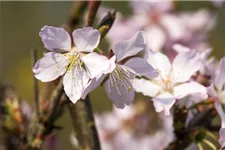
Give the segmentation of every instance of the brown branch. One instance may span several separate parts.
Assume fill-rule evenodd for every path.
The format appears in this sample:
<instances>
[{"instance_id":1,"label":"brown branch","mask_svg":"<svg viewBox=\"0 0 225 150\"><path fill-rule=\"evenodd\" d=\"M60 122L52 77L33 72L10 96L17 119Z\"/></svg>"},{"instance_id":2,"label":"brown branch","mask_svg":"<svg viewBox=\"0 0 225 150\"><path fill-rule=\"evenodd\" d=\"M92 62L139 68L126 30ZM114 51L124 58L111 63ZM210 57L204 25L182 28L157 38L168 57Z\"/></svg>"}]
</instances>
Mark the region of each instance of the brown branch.
<instances>
[{"instance_id":1,"label":"brown branch","mask_svg":"<svg viewBox=\"0 0 225 150\"><path fill-rule=\"evenodd\" d=\"M99 150L101 149L97 131L95 125L93 114L90 101L89 98L89 96L87 96L85 100L79 100L75 105L71 103L68 106L71 117L71 118L75 133L75 135L78 141L78 146L80 150Z\"/></svg>"},{"instance_id":2,"label":"brown branch","mask_svg":"<svg viewBox=\"0 0 225 150\"><path fill-rule=\"evenodd\" d=\"M89 1L88 9L88 13L86 26L92 26L95 20L96 15L98 10L101 3L101 1Z\"/></svg>"},{"instance_id":3,"label":"brown branch","mask_svg":"<svg viewBox=\"0 0 225 150\"><path fill-rule=\"evenodd\" d=\"M86 10L88 5L88 1L75 1L71 10L71 11L67 24L66 23L65 27L69 33L73 33L72 32L77 25L81 23L82 19L82 18L84 15L85 10Z\"/></svg>"}]
</instances>

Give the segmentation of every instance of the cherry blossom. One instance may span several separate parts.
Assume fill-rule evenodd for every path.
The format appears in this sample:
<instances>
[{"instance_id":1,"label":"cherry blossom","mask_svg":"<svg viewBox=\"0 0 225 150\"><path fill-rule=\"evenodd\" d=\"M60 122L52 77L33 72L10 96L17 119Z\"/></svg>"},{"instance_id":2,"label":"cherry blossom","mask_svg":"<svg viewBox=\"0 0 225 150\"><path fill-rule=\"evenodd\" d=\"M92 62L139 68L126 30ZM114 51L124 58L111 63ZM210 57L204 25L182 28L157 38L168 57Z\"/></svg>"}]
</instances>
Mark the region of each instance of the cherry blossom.
<instances>
[{"instance_id":1,"label":"cherry blossom","mask_svg":"<svg viewBox=\"0 0 225 150\"><path fill-rule=\"evenodd\" d=\"M194 81L190 81L191 76L200 69L200 57L195 51L181 52L176 56L172 63L170 61L167 56L159 52L152 52L151 50L146 52L146 56L149 63L159 72L159 76L154 79L134 79L133 85L136 91L144 94L144 95L152 97L152 100L156 111L159 112L164 111L166 116L170 114L170 109L174 104L177 99L183 98L189 95L194 95L199 97L203 99L207 99L207 92L205 87L198 83Z\"/></svg>"},{"instance_id":2,"label":"cherry blossom","mask_svg":"<svg viewBox=\"0 0 225 150\"><path fill-rule=\"evenodd\" d=\"M91 81L87 87L84 92L83 98L85 98L86 94L93 90L94 89L104 80L104 84L105 90L110 100L119 108L124 108L126 104L127 105L130 105L131 103L134 99L134 95L135 93L132 85L132 81L135 77L136 76L145 76L149 78L153 78L157 76L158 74L146 60L142 58L138 57L134 57L134 56L145 48L145 41L144 37L143 32L137 32L132 38L128 40L122 41L116 44L112 50L114 54L110 59L110 65L111 63L109 70L105 71L103 75L100 77L98 77ZM107 76L105 75L108 74Z\"/></svg>"},{"instance_id":3,"label":"cherry blossom","mask_svg":"<svg viewBox=\"0 0 225 150\"><path fill-rule=\"evenodd\" d=\"M90 27L86 27L81 29L77 29L73 31L72 35L75 46L73 46L70 35L66 31L65 29L56 27L49 26L45 26L40 30L40 35L46 49L50 50L52 52L45 53L44 57L37 61L33 69L34 74L35 72L35 77L43 82L48 82L56 79L60 76L64 75L63 80L64 89L66 94L73 103L76 103L81 97L84 88L88 83L90 79L94 78L98 75L105 71L109 68L109 62L107 58L93 51L98 45L100 41L100 35L99 31Z\"/></svg>"}]
</instances>

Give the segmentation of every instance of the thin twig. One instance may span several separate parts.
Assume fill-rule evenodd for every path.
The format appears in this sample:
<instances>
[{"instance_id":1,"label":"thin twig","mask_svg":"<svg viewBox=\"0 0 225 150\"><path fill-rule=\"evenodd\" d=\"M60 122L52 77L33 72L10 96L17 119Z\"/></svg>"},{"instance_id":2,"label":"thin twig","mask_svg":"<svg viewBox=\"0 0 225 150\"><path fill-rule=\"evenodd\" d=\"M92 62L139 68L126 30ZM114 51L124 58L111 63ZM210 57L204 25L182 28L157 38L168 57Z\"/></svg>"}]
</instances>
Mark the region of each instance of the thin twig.
<instances>
[{"instance_id":1,"label":"thin twig","mask_svg":"<svg viewBox=\"0 0 225 150\"><path fill-rule=\"evenodd\" d=\"M99 139L95 124L92 109L91 104L89 98L89 96L87 96L85 100L81 100L76 103L75 105L71 103L68 106L71 117L71 120L74 128L74 132L76 137L78 141L78 146L80 150L101 150Z\"/></svg>"},{"instance_id":2,"label":"thin twig","mask_svg":"<svg viewBox=\"0 0 225 150\"><path fill-rule=\"evenodd\" d=\"M38 82L36 78L35 77L33 73L33 96L35 97L33 97L35 105L35 109L37 117L39 118L39 97ZM37 50L35 49L33 49L31 50L32 68L34 67L37 60Z\"/></svg>"},{"instance_id":3,"label":"thin twig","mask_svg":"<svg viewBox=\"0 0 225 150\"><path fill-rule=\"evenodd\" d=\"M65 27L70 34L74 29L75 27L76 26L81 23L82 18L85 11L88 5L88 1L75 1L73 4L71 11L70 16L66 25L65 26Z\"/></svg>"},{"instance_id":4,"label":"thin twig","mask_svg":"<svg viewBox=\"0 0 225 150\"><path fill-rule=\"evenodd\" d=\"M89 1L88 9L89 11L88 10L87 22L86 26L92 26L95 20L96 15L98 10L101 3L101 1Z\"/></svg>"},{"instance_id":5,"label":"thin twig","mask_svg":"<svg viewBox=\"0 0 225 150\"><path fill-rule=\"evenodd\" d=\"M61 78L59 83L58 84L56 88L53 92L51 96L50 101L53 103L52 106L51 110L49 114L47 123L49 124L50 123L54 122L55 117L54 119L54 117L58 106L59 106L60 100L64 92L63 87L63 78Z\"/></svg>"},{"instance_id":6,"label":"thin twig","mask_svg":"<svg viewBox=\"0 0 225 150\"><path fill-rule=\"evenodd\" d=\"M100 143L98 134L95 124L95 122L93 114L94 114L92 109L91 102L89 98L89 95L87 95L87 96L84 102L85 102L85 105L87 109L87 113L89 118L89 124L88 124L90 127L92 135L94 142L95 145L94 146L96 150L100 150Z\"/></svg>"}]
</instances>

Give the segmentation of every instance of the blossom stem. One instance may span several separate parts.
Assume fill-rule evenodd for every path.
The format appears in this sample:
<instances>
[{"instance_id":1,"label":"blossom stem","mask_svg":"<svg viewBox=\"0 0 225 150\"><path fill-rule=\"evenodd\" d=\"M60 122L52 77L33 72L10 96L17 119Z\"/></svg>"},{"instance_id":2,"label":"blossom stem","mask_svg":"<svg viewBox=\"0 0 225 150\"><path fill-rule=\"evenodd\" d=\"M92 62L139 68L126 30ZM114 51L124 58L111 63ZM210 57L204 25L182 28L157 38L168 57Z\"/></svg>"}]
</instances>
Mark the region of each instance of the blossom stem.
<instances>
[{"instance_id":1,"label":"blossom stem","mask_svg":"<svg viewBox=\"0 0 225 150\"><path fill-rule=\"evenodd\" d=\"M103 54L103 52L100 48L96 47L95 50L96 51L101 54Z\"/></svg>"}]
</instances>

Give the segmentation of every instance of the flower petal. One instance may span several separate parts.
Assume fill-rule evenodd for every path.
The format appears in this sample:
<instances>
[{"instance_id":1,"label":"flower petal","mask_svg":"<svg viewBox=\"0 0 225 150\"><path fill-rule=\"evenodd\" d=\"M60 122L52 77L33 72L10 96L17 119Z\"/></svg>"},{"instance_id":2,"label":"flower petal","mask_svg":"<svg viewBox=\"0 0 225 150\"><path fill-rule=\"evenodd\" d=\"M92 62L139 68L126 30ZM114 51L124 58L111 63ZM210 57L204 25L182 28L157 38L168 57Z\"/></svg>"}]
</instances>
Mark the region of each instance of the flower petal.
<instances>
[{"instance_id":1,"label":"flower petal","mask_svg":"<svg viewBox=\"0 0 225 150\"><path fill-rule=\"evenodd\" d=\"M134 56L135 55L146 47L143 32L140 32L140 31L136 33L131 39L123 41L118 43L114 46L113 51L116 56L117 60L117 62L120 61L125 58L130 56Z\"/></svg>"},{"instance_id":2,"label":"flower petal","mask_svg":"<svg viewBox=\"0 0 225 150\"><path fill-rule=\"evenodd\" d=\"M161 75L163 79L167 80L167 78L168 78L171 71L171 65L170 61L167 56L159 52L157 52L151 56L153 56L153 58L149 58L149 59L153 59L155 62L155 67L157 68L154 68L158 70L160 75Z\"/></svg>"},{"instance_id":3,"label":"flower petal","mask_svg":"<svg viewBox=\"0 0 225 150\"><path fill-rule=\"evenodd\" d=\"M46 53L43 58L39 59L36 63L33 69L34 74L35 72L35 77L43 82L48 82L54 80L65 73L68 63L65 56L59 53L49 52L50 53Z\"/></svg>"},{"instance_id":4,"label":"flower petal","mask_svg":"<svg viewBox=\"0 0 225 150\"><path fill-rule=\"evenodd\" d=\"M215 81L215 85L219 91L221 91L223 86L224 84L225 86L225 58L223 58L222 60L221 58L220 65L220 69L219 73L216 77Z\"/></svg>"},{"instance_id":5,"label":"flower petal","mask_svg":"<svg viewBox=\"0 0 225 150\"><path fill-rule=\"evenodd\" d=\"M214 84L211 84L207 89L208 94L213 97L217 99L218 99L217 94L215 89Z\"/></svg>"},{"instance_id":6,"label":"flower petal","mask_svg":"<svg viewBox=\"0 0 225 150\"><path fill-rule=\"evenodd\" d=\"M157 95L162 88L159 86L155 84L148 80L141 78L143 79L134 79L132 83L134 88L136 92L140 92L144 95L146 96L153 97Z\"/></svg>"},{"instance_id":7,"label":"flower petal","mask_svg":"<svg viewBox=\"0 0 225 150\"><path fill-rule=\"evenodd\" d=\"M215 107L221 119L221 128L225 128L225 113L223 109L221 104L220 103L216 101L215 103Z\"/></svg>"},{"instance_id":8,"label":"flower petal","mask_svg":"<svg viewBox=\"0 0 225 150\"><path fill-rule=\"evenodd\" d=\"M110 79L108 79L105 84L105 86L104 84L105 90L109 98L117 108L123 108L127 105L130 105L134 99L134 95L135 93L133 89L130 81L127 81L128 86L129 86L132 88L129 90L126 88L121 85L123 84L117 84L113 86L110 81Z\"/></svg>"},{"instance_id":9,"label":"flower petal","mask_svg":"<svg viewBox=\"0 0 225 150\"><path fill-rule=\"evenodd\" d=\"M94 52L93 52L91 53L90 53L86 55L81 58L84 63L86 68L90 74L90 77L93 78L94 78L99 75L103 73L103 72L108 70L110 66L110 63L108 59L104 56Z\"/></svg>"},{"instance_id":10,"label":"flower petal","mask_svg":"<svg viewBox=\"0 0 225 150\"><path fill-rule=\"evenodd\" d=\"M200 69L201 64L200 60L200 56L196 51L192 50L187 52L182 52L177 55L174 60L173 63L174 78L175 82L185 82L189 80L194 73Z\"/></svg>"},{"instance_id":11,"label":"flower petal","mask_svg":"<svg viewBox=\"0 0 225 150\"><path fill-rule=\"evenodd\" d=\"M165 92L157 96L152 99L153 100L153 104L155 108L156 111L159 112L163 111L163 109L166 116L170 115L170 109L173 105L174 104L176 99L175 98L174 96L167 92Z\"/></svg>"},{"instance_id":12,"label":"flower petal","mask_svg":"<svg viewBox=\"0 0 225 150\"><path fill-rule=\"evenodd\" d=\"M67 51L69 51L71 48L71 38L67 31L63 28L56 27L50 26L44 26L41 30L39 34L46 49L60 52Z\"/></svg>"},{"instance_id":13,"label":"flower petal","mask_svg":"<svg viewBox=\"0 0 225 150\"><path fill-rule=\"evenodd\" d=\"M196 82L192 81L193 82L190 82L178 85L174 87L174 96L178 99L184 98L186 96L192 95L202 99L206 99L208 97L207 93L207 89L202 85Z\"/></svg>"},{"instance_id":14,"label":"flower petal","mask_svg":"<svg viewBox=\"0 0 225 150\"><path fill-rule=\"evenodd\" d=\"M99 86L102 82L104 79L106 75L103 74L100 78L94 78L90 80L86 86L85 88L84 86L83 94L82 95L82 99L85 99L88 93L89 93Z\"/></svg>"},{"instance_id":15,"label":"flower petal","mask_svg":"<svg viewBox=\"0 0 225 150\"><path fill-rule=\"evenodd\" d=\"M72 34L75 45L78 51L83 52L91 52L99 45L100 39L100 34L98 30L94 29L91 27L85 27L81 29L78 29L74 30Z\"/></svg>"},{"instance_id":16,"label":"flower petal","mask_svg":"<svg viewBox=\"0 0 225 150\"><path fill-rule=\"evenodd\" d=\"M77 65L71 70L67 72L63 78L63 80L64 90L66 94L73 103L75 103L80 99L84 88L88 83L89 79L88 74L85 70L86 69L81 68Z\"/></svg>"},{"instance_id":17,"label":"flower petal","mask_svg":"<svg viewBox=\"0 0 225 150\"><path fill-rule=\"evenodd\" d=\"M153 78L157 77L158 76L158 72L144 59L143 58L135 57L136 58L129 59L124 65L132 69L138 74L146 77L150 79Z\"/></svg>"},{"instance_id":18,"label":"flower petal","mask_svg":"<svg viewBox=\"0 0 225 150\"><path fill-rule=\"evenodd\" d=\"M116 58L115 55L113 56L109 59L110 66L109 69L104 72L104 74L106 74L112 72L116 67L116 63L115 62Z\"/></svg>"}]
</instances>

